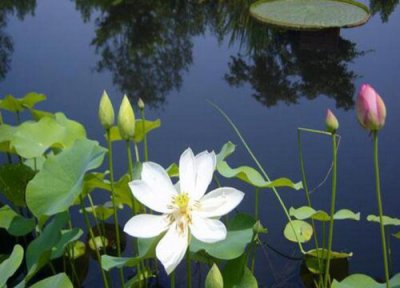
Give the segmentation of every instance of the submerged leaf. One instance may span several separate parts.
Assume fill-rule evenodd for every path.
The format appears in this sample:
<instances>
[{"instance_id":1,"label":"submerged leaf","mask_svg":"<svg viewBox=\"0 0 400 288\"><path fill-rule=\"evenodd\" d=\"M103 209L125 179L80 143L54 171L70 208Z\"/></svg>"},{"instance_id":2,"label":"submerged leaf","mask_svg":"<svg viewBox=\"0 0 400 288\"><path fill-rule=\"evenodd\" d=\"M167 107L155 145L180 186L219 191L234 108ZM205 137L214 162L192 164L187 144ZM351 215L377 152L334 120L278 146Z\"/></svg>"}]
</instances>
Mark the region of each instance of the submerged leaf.
<instances>
[{"instance_id":1,"label":"submerged leaf","mask_svg":"<svg viewBox=\"0 0 400 288\"><path fill-rule=\"evenodd\" d=\"M27 187L26 197L27 205L35 216L48 215L52 215L66 210L71 206L82 191L83 187L83 182L85 173L90 170L99 167L102 163L106 151L103 147L99 146L97 142L84 139L76 141L72 147L64 150L59 154L48 158L44 164L42 169L29 183Z\"/></svg>"}]
</instances>

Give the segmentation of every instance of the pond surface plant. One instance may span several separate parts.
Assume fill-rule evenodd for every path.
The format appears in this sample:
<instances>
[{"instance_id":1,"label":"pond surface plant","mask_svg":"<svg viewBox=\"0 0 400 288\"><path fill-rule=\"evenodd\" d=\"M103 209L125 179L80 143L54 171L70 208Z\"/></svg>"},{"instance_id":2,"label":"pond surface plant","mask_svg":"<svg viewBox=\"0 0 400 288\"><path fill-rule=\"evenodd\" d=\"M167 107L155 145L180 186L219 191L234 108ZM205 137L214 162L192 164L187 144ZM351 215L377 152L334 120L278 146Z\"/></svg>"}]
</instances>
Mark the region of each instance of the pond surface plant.
<instances>
[{"instance_id":1,"label":"pond surface plant","mask_svg":"<svg viewBox=\"0 0 400 288\"><path fill-rule=\"evenodd\" d=\"M327 110L325 122L326 131L298 127L299 158L302 181L297 183L285 177L272 180L230 117L217 105L210 103L232 127L256 167L244 166L232 167L227 160L237 147L229 141L217 153L205 151L195 155L189 147L181 155L178 163L172 163L167 169L148 159L148 138L150 132L160 127L160 120L145 120L145 104L141 99L138 104L140 119L135 118L135 109L125 95L122 99L116 123L113 105L106 92L101 95L98 113L100 123L104 129L107 148L88 138L85 127L62 113L54 113L37 109L36 105L47 98L43 94L29 93L20 99L9 95L0 100L0 150L4 155L5 162L0 165L0 190L1 194L0 231L8 243L1 246L0 271L0 287L78 287L83 286L91 254L99 271L103 287L151 287L155 285L216 287L258 287L260 276L255 273L255 263L258 249L268 249L262 239L268 230L261 222L259 210L269 208L258 200L260 191L271 191L278 201L287 223L282 232L289 241L296 243L300 257L311 281L308 287L399 287L400 275L389 270L390 256L385 226L400 224L400 219L383 215L378 158L378 132L384 125L387 111L382 99L370 85L365 84L361 88L356 104L359 123L372 133L374 141L374 165L379 216L369 215L367 220L380 223L385 279L385 284L380 284L365 274L337 275L333 268L346 264L352 253L334 251L334 222L341 220L361 221L360 214L347 209L336 209L339 133L339 121L331 110ZM305 169L301 138L303 132L330 138L332 143L332 163L327 178L331 177L330 213L313 207ZM118 180L114 172L113 149L119 142L126 145L127 170ZM279 191L281 187L304 191L307 205L288 208ZM255 194L254 215L238 212L241 202L252 189ZM195 282L191 275L193 264L206 269L200 280ZM241 190L221 184L230 182L232 178L246 184L247 189ZM132 215L129 221L120 221L125 210ZM306 250L305 243L312 241L316 247ZM14 113L16 122L8 121ZM132 144L135 151L134 160L131 151ZM180 264L186 255L186 265Z\"/></svg>"}]
</instances>

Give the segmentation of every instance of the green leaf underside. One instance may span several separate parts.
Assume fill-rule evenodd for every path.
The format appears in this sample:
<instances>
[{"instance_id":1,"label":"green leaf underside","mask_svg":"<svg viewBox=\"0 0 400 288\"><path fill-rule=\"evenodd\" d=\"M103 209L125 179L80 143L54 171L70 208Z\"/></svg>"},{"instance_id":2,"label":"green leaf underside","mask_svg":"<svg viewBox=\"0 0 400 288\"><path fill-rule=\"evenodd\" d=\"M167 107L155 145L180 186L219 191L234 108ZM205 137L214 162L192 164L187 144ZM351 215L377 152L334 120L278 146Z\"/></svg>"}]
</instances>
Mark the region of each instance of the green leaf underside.
<instances>
[{"instance_id":1,"label":"green leaf underside","mask_svg":"<svg viewBox=\"0 0 400 288\"><path fill-rule=\"evenodd\" d=\"M389 225L396 226L400 226L400 219L392 217L387 216L383 216L383 225ZM368 215L367 218L368 221L373 222L380 223L380 217L375 215Z\"/></svg>"},{"instance_id":2,"label":"green leaf underside","mask_svg":"<svg viewBox=\"0 0 400 288\"><path fill-rule=\"evenodd\" d=\"M128 267L133 267L139 264L142 259L146 259L148 258L155 257L155 248L162 236L156 236L158 237L144 239L139 237L138 242L139 248L139 252L137 257L117 257L106 255L101 255L101 264L104 270L108 271L115 268Z\"/></svg>"},{"instance_id":3,"label":"green leaf underside","mask_svg":"<svg viewBox=\"0 0 400 288\"><path fill-rule=\"evenodd\" d=\"M308 223L304 221L300 220L294 220L286 224L284 231L284 235L289 241L298 243L296 242L300 241L302 243L308 242L311 238L313 234L313 230L312 226Z\"/></svg>"},{"instance_id":4,"label":"green leaf underside","mask_svg":"<svg viewBox=\"0 0 400 288\"><path fill-rule=\"evenodd\" d=\"M93 141L83 139L76 141L72 147L64 150L59 154L48 158L44 164L42 169L29 183L27 187L26 197L27 205L35 216L48 215L52 215L67 210L70 206L83 190L84 176L87 171L99 167L103 161L106 150Z\"/></svg>"},{"instance_id":5,"label":"green leaf underside","mask_svg":"<svg viewBox=\"0 0 400 288\"><path fill-rule=\"evenodd\" d=\"M262 188L283 187L289 187L298 190L302 189L302 182L294 183L289 179L287 178L279 178L275 180L271 181L266 181L262 175L255 169L251 167L247 166L242 166L235 168L231 168L228 164L224 159L231 155L235 150L235 146L232 142L227 142L222 148L220 152L217 156L217 170L223 177L230 178L237 178L243 181L256 187Z\"/></svg>"},{"instance_id":6,"label":"green leaf underside","mask_svg":"<svg viewBox=\"0 0 400 288\"><path fill-rule=\"evenodd\" d=\"M21 207L25 207L25 195L26 187L29 181L34 177L35 173L31 168L23 164L17 163L19 164L7 164L0 166L0 192L10 201L15 205Z\"/></svg>"},{"instance_id":7,"label":"green leaf underside","mask_svg":"<svg viewBox=\"0 0 400 288\"><path fill-rule=\"evenodd\" d=\"M337 280L333 280L332 287L333 288L382 288L386 287L386 283L379 283L377 282L372 278L366 275L362 274L354 274L347 277L343 280L339 282ZM398 273L391 278L389 282L390 283L390 287L395 288L400 288L400 273Z\"/></svg>"},{"instance_id":8,"label":"green leaf underside","mask_svg":"<svg viewBox=\"0 0 400 288\"><path fill-rule=\"evenodd\" d=\"M367 7L357 2L349 0L262 0L255 3L250 6L250 14L258 20L270 24L293 29L313 29L336 28L356 26L365 23L369 18L369 12Z\"/></svg>"},{"instance_id":9,"label":"green leaf underside","mask_svg":"<svg viewBox=\"0 0 400 288\"><path fill-rule=\"evenodd\" d=\"M14 236L23 236L27 234L33 230L35 226L35 220L26 218L20 215L13 210L9 206L5 205L0 208L0 227L6 229L8 233Z\"/></svg>"},{"instance_id":10,"label":"green leaf underside","mask_svg":"<svg viewBox=\"0 0 400 288\"><path fill-rule=\"evenodd\" d=\"M65 273L60 273L53 276L44 279L36 283L29 287L30 288L73 288L73 284Z\"/></svg>"},{"instance_id":11,"label":"green leaf underside","mask_svg":"<svg viewBox=\"0 0 400 288\"><path fill-rule=\"evenodd\" d=\"M253 234L253 227L256 221L251 216L243 214L238 214L227 224L227 230L228 230L226 239L215 243L205 243L200 241L193 237L190 244L190 251L194 253L204 250L207 254L213 257L223 260L229 260L234 259L242 255L245 250L247 245L251 242Z\"/></svg>"},{"instance_id":12,"label":"green leaf underside","mask_svg":"<svg viewBox=\"0 0 400 288\"><path fill-rule=\"evenodd\" d=\"M304 220L312 218L313 219L319 221L325 221L325 222L330 220L330 216L327 212L320 210L316 210L308 206L301 206L303 207L295 208L291 207L289 211L290 216L294 217L299 220ZM334 215L334 219L337 220L354 220L359 221L360 219L360 213L355 213L350 210L346 209L342 209L337 211Z\"/></svg>"},{"instance_id":13,"label":"green leaf underside","mask_svg":"<svg viewBox=\"0 0 400 288\"><path fill-rule=\"evenodd\" d=\"M205 283L205 288L224 288L222 275L216 264L213 264L212 268L209 271L206 278Z\"/></svg>"},{"instance_id":14,"label":"green leaf underside","mask_svg":"<svg viewBox=\"0 0 400 288\"><path fill-rule=\"evenodd\" d=\"M15 245L12 252L10 256L2 262L0 264L0 287L4 287L4 286L9 278L15 273L21 264L23 259L24 251L21 245Z\"/></svg>"},{"instance_id":15,"label":"green leaf underside","mask_svg":"<svg viewBox=\"0 0 400 288\"><path fill-rule=\"evenodd\" d=\"M144 135L157 128L160 127L161 123L160 119L155 120L153 121L145 120L145 128L143 132L143 128L142 119L137 119L135 123L135 131L133 139L136 143L143 141L144 137ZM113 126L110 130L110 138L112 142L122 140L121 136L120 135L119 130L117 126Z\"/></svg>"}]
</instances>

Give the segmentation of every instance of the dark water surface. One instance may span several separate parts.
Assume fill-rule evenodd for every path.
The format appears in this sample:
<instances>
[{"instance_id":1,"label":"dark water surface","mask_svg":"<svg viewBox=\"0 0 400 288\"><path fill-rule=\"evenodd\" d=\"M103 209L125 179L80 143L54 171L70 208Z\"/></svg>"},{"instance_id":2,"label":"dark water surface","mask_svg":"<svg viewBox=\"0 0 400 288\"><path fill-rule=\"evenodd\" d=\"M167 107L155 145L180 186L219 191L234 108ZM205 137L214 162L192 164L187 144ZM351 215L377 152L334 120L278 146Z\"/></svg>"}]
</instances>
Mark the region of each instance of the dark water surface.
<instances>
[{"instance_id":1,"label":"dark water surface","mask_svg":"<svg viewBox=\"0 0 400 288\"><path fill-rule=\"evenodd\" d=\"M400 11L395 0L381 8L380 1L364 2L373 7L375 13L368 23L361 27L341 31L339 39L323 37L317 45L303 42L307 36L271 30L250 20L247 14L248 1L234 1L218 4L212 1L106 1L30 0L2 1L0 9L0 95L12 94L19 97L31 91L47 94L49 100L39 105L40 109L65 112L69 118L82 122L87 128L89 137L103 141L103 132L97 118L98 102L103 89L107 90L114 104L118 108L123 93L128 94L134 104L140 95L151 108L147 113L149 119L161 118L163 127L149 136L150 158L166 167L179 159L180 153L189 146L196 151L217 150L228 140L238 144L237 151L230 161L232 165L254 165L230 127L206 101L210 100L221 106L235 121L272 179L284 176L300 181L296 127L323 129L326 108L331 108L339 119L342 138L339 155L337 208L346 208L362 212L362 222L335 222L334 250L353 251L350 267L352 273L361 272L376 277L383 277L379 226L365 221L367 214L377 214L372 163L372 140L358 125L353 105L358 88L364 82L371 83L384 99L388 111L387 124L380 134L382 186L385 214L400 217L400 168L400 57ZM257 276L261 284L269 283L269 287L287 287L299 285L297 275L299 261L285 260L267 248L266 254L260 253L257 263ZM263 224L270 230L264 239L273 247L289 255L299 255L296 246L287 242L282 235L285 217L271 191L262 192L260 209ZM312 188L324 179L330 164L331 155L330 138L304 135L304 147L308 179ZM328 210L331 186L328 181L312 194L314 207ZM288 206L301 206L305 204L303 191L283 190L281 194ZM238 184L247 194L240 210L253 212L253 190ZM115 164L121 174L126 167L124 148L117 145ZM392 250L395 270L400 271L400 242L392 238ZM92 273L84 285L91 288L100 277ZM324 47L324 52L319 51L314 47Z\"/></svg>"}]
</instances>

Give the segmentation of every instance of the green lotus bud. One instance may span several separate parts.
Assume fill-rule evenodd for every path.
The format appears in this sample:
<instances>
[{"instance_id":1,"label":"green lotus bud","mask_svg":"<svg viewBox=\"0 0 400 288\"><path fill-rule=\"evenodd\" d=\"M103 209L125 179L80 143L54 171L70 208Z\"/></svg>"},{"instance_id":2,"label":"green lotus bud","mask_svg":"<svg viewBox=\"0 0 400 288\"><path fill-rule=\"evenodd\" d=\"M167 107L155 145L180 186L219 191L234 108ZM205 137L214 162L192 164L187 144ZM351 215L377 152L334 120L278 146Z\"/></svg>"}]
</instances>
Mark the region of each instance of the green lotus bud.
<instances>
[{"instance_id":1,"label":"green lotus bud","mask_svg":"<svg viewBox=\"0 0 400 288\"><path fill-rule=\"evenodd\" d=\"M135 117L133 109L129 101L127 96L125 95L123 99L119 110L118 119L118 126L121 137L126 140L133 138L135 130Z\"/></svg>"},{"instance_id":2,"label":"green lotus bud","mask_svg":"<svg viewBox=\"0 0 400 288\"><path fill-rule=\"evenodd\" d=\"M137 106L138 104L139 109L143 110L145 106L145 104L141 98L139 98L138 101Z\"/></svg>"},{"instance_id":3,"label":"green lotus bud","mask_svg":"<svg viewBox=\"0 0 400 288\"><path fill-rule=\"evenodd\" d=\"M114 110L112 104L106 91L104 91L101 97L99 107L99 111L98 111L101 124L106 130L110 129L114 124Z\"/></svg>"},{"instance_id":4,"label":"green lotus bud","mask_svg":"<svg viewBox=\"0 0 400 288\"><path fill-rule=\"evenodd\" d=\"M327 109L326 114L325 122L326 130L331 133L335 133L335 132L339 127L339 123L337 119L330 109Z\"/></svg>"}]
</instances>

